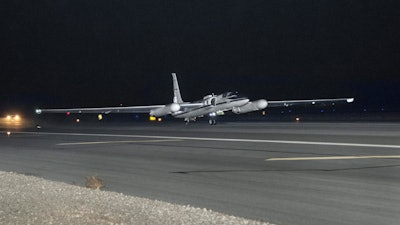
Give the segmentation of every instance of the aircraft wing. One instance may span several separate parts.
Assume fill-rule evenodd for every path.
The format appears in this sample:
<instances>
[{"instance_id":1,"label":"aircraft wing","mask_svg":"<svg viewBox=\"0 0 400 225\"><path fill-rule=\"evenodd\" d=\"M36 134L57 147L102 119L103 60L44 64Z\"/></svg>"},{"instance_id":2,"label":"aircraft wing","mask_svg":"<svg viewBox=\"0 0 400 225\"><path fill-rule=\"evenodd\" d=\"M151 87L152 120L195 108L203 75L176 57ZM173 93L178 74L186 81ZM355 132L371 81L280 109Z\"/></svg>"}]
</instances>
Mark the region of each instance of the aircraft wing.
<instances>
[{"instance_id":1,"label":"aircraft wing","mask_svg":"<svg viewBox=\"0 0 400 225\"><path fill-rule=\"evenodd\" d=\"M310 105L321 104L333 104L337 102L340 103L340 102L345 103L345 102L350 103L354 101L354 98L337 98L333 99L320 99L300 100L288 100L272 101L268 101L268 107L278 107L287 106L285 107L296 105L305 105L312 104Z\"/></svg>"},{"instance_id":2,"label":"aircraft wing","mask_svg":"<svg viewBox=\"0 0 400 225\"><path fill-rule=\"evenodd\" d=\"M45 113L68 113L66 112L73 113L99 113L103 114L116 113L151 113L153 110L162 109L166 107L170 107L172 105L149 105L147 106L137 106L115 107L109 107L87 108L70 108L48 109L36 109L36 113L38 114ZM198 107L202 105L202 103L182 103L180 104L179 105L181 110L189 110Z\"/></svg>"},{"instance_id":3,"label":"aircraft wing","mask_svg":"<svg viewBox=\"0 0 400 225\"><path fill-rule=\"evenodd\" d=\"M184 109L191 109L203 106L203 103L192 103L186 102L188 103L184 103L180 104L181 108Z\"/></svg>"},{"instance_id":4,"label":"aircraft wing","mask_svg":"<svg viewBox=\"0 0 400 225\"><path fill-rule=\"evenodd\" d=\"M111 113L148 113L152 110L164 107L167 105L150 105L148 106L138 106L116 107L111 107L89 108L73 108L51 109L36 109L36 113L38 114L43 113L68 113L66 112L75 113L102 113L106 114Z\"/></svg>"}]
</instances>

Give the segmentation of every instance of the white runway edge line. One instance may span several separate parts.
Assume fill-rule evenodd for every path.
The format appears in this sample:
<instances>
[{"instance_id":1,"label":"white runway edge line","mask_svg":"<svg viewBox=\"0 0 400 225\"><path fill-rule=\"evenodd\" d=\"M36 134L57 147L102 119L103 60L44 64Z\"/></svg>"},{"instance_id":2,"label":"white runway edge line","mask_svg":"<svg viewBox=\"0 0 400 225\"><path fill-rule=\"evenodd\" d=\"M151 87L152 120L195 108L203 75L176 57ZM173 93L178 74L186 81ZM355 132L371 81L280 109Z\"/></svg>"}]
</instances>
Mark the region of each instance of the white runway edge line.
<instances>
[{"instance_id":1,"label":"white runway edge line","mask_svg":"<svg viewBox=\"0 0 400 225\"><path fill-rule=\"evenodd\" d=\"M110 141L92 142L78 142L64 143L60 143L56 145L62 146L79 145L88 145L105 144L110 144L127 143L148 143L165 142L180 141L182 140L167 139L168 140L164 139L160 140L146 140L128 141Z\"/></svg>"},{"instance_id":2,"label":"white runway edge line","mask_svg":"<svg viewBox=\"0 0 400 225\"><path fill-rule=\"evenodd\" d=\"M281 158L271 158L264 160L267 161L298 161L317 160L338 160L357 159L400 159L400 155L379 155L375 156L342 156L322 157L301 157Z\"/></svg>"},{"instance_id":3,"label":"white runway edge line","mask_svg":"<svg viewBox=\"0 0 400 225\"><path fill-rule=\"evenodd\" d=\"M400 149L400 145L394 145L374 144L352 143L321 142L301 141L279 140L272 140L250 139L239 139L217 138L213 138L189 137L167 136L162 136L140 135L133 135L111 134L100 134L78 133L66 133L44 132L16 132L14 133L29 134L54 135L77 136L107 137L115 137L138 138L166 139L194 140L203 141L212 141L235 142L260 143L288 144L309 145L334 146L360 147L379 148L391 148Z\"/></svg>"}]
</instances>

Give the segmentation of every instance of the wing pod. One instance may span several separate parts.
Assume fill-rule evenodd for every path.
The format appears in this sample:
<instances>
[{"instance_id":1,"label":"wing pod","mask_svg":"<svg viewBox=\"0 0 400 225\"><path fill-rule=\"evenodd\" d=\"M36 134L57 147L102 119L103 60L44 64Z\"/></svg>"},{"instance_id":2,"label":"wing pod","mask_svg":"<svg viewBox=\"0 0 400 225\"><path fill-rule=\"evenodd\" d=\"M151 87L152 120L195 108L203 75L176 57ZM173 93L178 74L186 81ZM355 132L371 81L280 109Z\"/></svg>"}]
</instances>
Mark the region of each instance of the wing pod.
<instances>
[{"instance_id":1,"label":"wing pod","mask_svg":"<svg viewBox=\"0 0 400 225\"><path fill-rule=\"evenodd\" d=\"M176 112L180 110L180 105L176 103L171 103L173 104L166 105L166 106L151 110L150 113L150 115L157 117L158 117L170 114Z\"/></svg>"},{"instance_id":2,"label":"wing pod","mask_svg":"<svg viewBox=\"0 0 400 225\"><path fill-rule=\"evenodd\" d=\"M246 105L238 107L234 107L232 110L233 113L237 114L241 114L250 112L254 111L261 110L267 107L268 103L265 99L261 99L253 102L248 102Z\"/></svg>"}]
</instances>

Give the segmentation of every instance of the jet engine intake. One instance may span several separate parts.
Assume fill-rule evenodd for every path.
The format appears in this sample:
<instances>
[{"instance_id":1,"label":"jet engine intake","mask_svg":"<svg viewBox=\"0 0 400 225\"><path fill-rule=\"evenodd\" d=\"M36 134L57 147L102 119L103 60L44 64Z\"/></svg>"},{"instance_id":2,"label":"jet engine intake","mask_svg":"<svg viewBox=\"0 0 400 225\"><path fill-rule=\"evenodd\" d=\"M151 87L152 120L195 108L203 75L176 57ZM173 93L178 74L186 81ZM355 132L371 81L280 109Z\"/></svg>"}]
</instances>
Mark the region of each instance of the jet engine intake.
<instances>
[{"instance_id":1,"label":"jet engine intake","mask_svg":"<svg viewBox=\"0 0 400 225\"><path fill-rule=\"evenodd\" d=\"M203 103L205 105L216 106L217 102L217 98L215 97L210 97L206 99L205 99Z\"/></svg>"},{"instance_id":2,"label":"jet engine intake","mask_svg":"<svg viewBox=\"0 0 400 225\"><path fill-rule=\"evenodd\" d=\"M151 116L159 117L170 114L176 112L180 110L180 105L176 103L171 103L173 104L166 105L166 106L151 110L150 113Z\"/></svg>"},{"instance_id":3,"label":"jet engine intake","mask_svg":"<svg viewBox=\"0 0 400 225\"><path fill-rule=\"evenodd\" d=\"M250 102L243 106L238 107L234 107L232 110L233 113L237 114L241 114L250 112L254 111L261 110L267 107L268 103L265 99L261 99L253 102Z\"/></svg>"}]
</instances>

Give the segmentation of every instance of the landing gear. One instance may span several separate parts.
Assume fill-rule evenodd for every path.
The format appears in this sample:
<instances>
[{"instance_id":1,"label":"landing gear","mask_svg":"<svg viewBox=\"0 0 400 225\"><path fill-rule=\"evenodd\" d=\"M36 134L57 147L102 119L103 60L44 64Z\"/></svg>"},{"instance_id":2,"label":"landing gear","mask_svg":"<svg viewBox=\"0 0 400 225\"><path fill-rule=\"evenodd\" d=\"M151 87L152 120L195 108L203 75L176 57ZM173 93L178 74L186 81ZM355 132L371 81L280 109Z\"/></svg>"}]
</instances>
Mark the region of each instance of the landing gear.
<instances>
[{"instance_id":1,"label":"landing gear","mask_svg":"<svg viewBox=\"0 0 400 225\"><path fill-rule=\"evenodd\" d=\"M210 113L209 114L209 125L216 125L217 121L216 122L217 114L216 112L212 112Z\"/></svg>"},{"instance_id":2,"label":"landing gear","mask_svg":"<svg viewBox=\"0 0 400 225\"><path fill-rule=\"evenodd\" d=\"M215 119L209 119L209 125L216 125L216 123L217 123Z\"/></svg>"},{"instance_id":3,"label":"landing gear","mask_svg":"<svg viewBox=\"0 0 400 225\"><path fill-rule=\"evenodd\" d=\"M210 116L208 121L209 125L215 125L217 124L216 117L214 116L211 117ZM195 122L196 120L196 118L185 118L184 121L187 126L190 122Z\"/></svg>"},{"instance_id":4,"label":"landing gear","mask_svg":"<svg viewBox=\"0 0 400 225\"><path fill-rule=\"evenodd\" d=\"M184 120L186 125L188 125L190 121L195 122L196 122L196 117L192 117L194 118L185 118Z\"/></svg>"}]
</instances>

